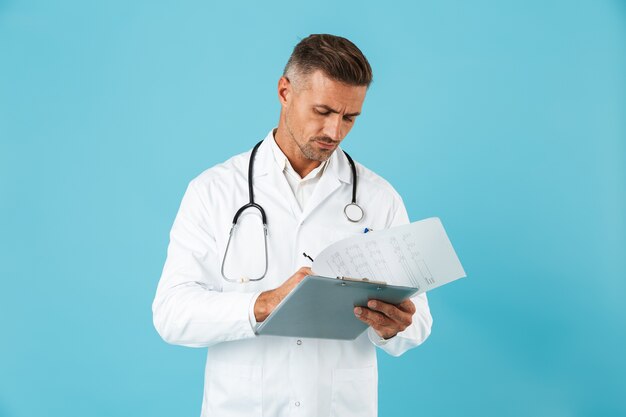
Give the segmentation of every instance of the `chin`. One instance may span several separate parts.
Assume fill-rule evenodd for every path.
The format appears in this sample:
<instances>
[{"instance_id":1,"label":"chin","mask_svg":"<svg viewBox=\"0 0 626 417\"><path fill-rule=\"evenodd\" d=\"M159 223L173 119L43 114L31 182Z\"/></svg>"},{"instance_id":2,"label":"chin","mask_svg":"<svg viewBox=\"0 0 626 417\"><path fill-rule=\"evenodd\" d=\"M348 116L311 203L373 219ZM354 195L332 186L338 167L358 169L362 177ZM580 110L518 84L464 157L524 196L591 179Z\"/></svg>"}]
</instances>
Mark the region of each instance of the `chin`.
<instances>
[{"instance_id":1,"label":"chin","mask_svg":"<svg viewBox=\"0 0 626 417\"><path fill-rule=\"evenodd\" d=\"M327 151L329 152L320 153L319 157L316 160L323 162L329 159L334 151L334 149L332 150Z\"/></svg>"}]
</instances>

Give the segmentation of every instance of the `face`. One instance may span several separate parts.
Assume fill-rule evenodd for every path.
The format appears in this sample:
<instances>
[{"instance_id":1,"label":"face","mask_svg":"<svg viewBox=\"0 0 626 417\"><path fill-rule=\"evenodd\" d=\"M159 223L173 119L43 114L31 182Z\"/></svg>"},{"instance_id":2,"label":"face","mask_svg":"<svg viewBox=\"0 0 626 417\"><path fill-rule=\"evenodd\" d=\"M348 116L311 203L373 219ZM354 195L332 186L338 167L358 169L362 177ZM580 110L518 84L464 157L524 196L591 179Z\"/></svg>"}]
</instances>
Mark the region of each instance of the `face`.
<instances>
[{"instance_id":1,"label":"face","mask_svg":"<svg viewBox=\"0 0 626 417\"><path fill-rule=\"evenodd\" d=\"M283 109L283 121L288 135L303 157L313 161L326 161L353 127L356 117L360 114L367 88L366 86L353 86L344 84L326 77L321 71L317 71L299 80L289 81L283 77L279 83L279 95Z\"/></svg>"}]
</instances>

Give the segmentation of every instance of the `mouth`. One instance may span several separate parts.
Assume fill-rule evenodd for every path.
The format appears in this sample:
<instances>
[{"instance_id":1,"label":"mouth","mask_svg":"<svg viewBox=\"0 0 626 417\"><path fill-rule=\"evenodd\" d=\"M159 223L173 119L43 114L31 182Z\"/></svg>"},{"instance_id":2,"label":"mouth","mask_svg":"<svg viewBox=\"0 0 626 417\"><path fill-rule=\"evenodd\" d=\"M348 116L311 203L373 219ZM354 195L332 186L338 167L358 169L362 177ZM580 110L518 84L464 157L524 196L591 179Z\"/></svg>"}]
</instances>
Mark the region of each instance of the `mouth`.
<instances>
[{"instance_id":1,"label":"mouth","mask_svg":"<svg viewBox=\"0 0 626 417\"><path fill-rule=\"evenodd\" d=\"M337 147L337 143L333 142L323 142L318 140L314 141L317 143L320 148L327 150L332 150Z\"/></svg>"}]
</instances>

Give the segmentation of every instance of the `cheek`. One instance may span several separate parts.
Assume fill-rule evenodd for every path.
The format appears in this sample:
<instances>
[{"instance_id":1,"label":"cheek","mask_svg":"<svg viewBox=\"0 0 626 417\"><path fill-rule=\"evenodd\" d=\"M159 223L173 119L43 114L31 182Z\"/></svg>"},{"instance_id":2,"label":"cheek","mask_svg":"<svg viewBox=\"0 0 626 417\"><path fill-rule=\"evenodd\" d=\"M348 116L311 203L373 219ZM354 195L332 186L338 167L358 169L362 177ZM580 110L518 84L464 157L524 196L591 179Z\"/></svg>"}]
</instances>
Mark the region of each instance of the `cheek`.
<instances>
[{"instance_id":1,"label":"cheek","mask_svg":"<svg viewBox=\"0 0 626 417\"><path fill-rule=\"evenodd\" d=\"M353 127L354 126L354 122L352 123L348 123L344 124L342 131L342 137L348 136L347 135Z\"/></svg>"},{"instance_id":2,"label":"cheek","mask_svg":"<svg viewBox=\"0 0 626 417\"><path fill-rule=\"evenodd\" d=\"M323 126L323 122L313 115L310 114L310 109L308 112L305 110L299 110L298 112L294 111L292 117L294 120L292 124L293 129L298 131L303 140L307 140L312 137L318 135Z\"/></svg>"}]
</instances>

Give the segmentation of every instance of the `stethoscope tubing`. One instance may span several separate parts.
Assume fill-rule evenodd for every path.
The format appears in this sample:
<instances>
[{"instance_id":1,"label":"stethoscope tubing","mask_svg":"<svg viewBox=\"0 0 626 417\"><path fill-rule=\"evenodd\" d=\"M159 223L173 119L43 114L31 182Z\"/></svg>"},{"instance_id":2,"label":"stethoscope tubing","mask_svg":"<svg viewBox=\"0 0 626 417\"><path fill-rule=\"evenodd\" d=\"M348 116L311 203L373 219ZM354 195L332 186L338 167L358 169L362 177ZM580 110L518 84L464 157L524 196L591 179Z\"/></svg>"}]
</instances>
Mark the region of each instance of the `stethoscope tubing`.
<instances>
[{"instance_id":1,"label":"stethoscope tubing","mask_svg":"<svg viewBox=\"0 0 626 417\"><path fill-rule=\"evenodd\" d=\"M259 281L265 277L268 269L268 255L267 236L268 232L267 223L267 217L265 211L262 206L254 202L253 177L254 164L257 151L263 141L262 140L256 144L252 150L248 166L248 179L247 177L249 196L249 202L238 209L234 216L223 258L221 268L221 275L226 281L236 283L243 283L251 281ZM224 268L226 260L233 234L240 216L244 211L251 208L258 210L262 218L265 252L265 266L263 274L257 278L243 277L239 279L231 279L226 276ZM363 216L363 209L356 203L357 185L357 176L356 167L354 162L347 152L343 151L350 165L352 174L352 197L351 202L344 207L344 214L350 222L359 222ZM355 212L354 216L349 215L350 212Z\"/></svg>"}]
</instances>

